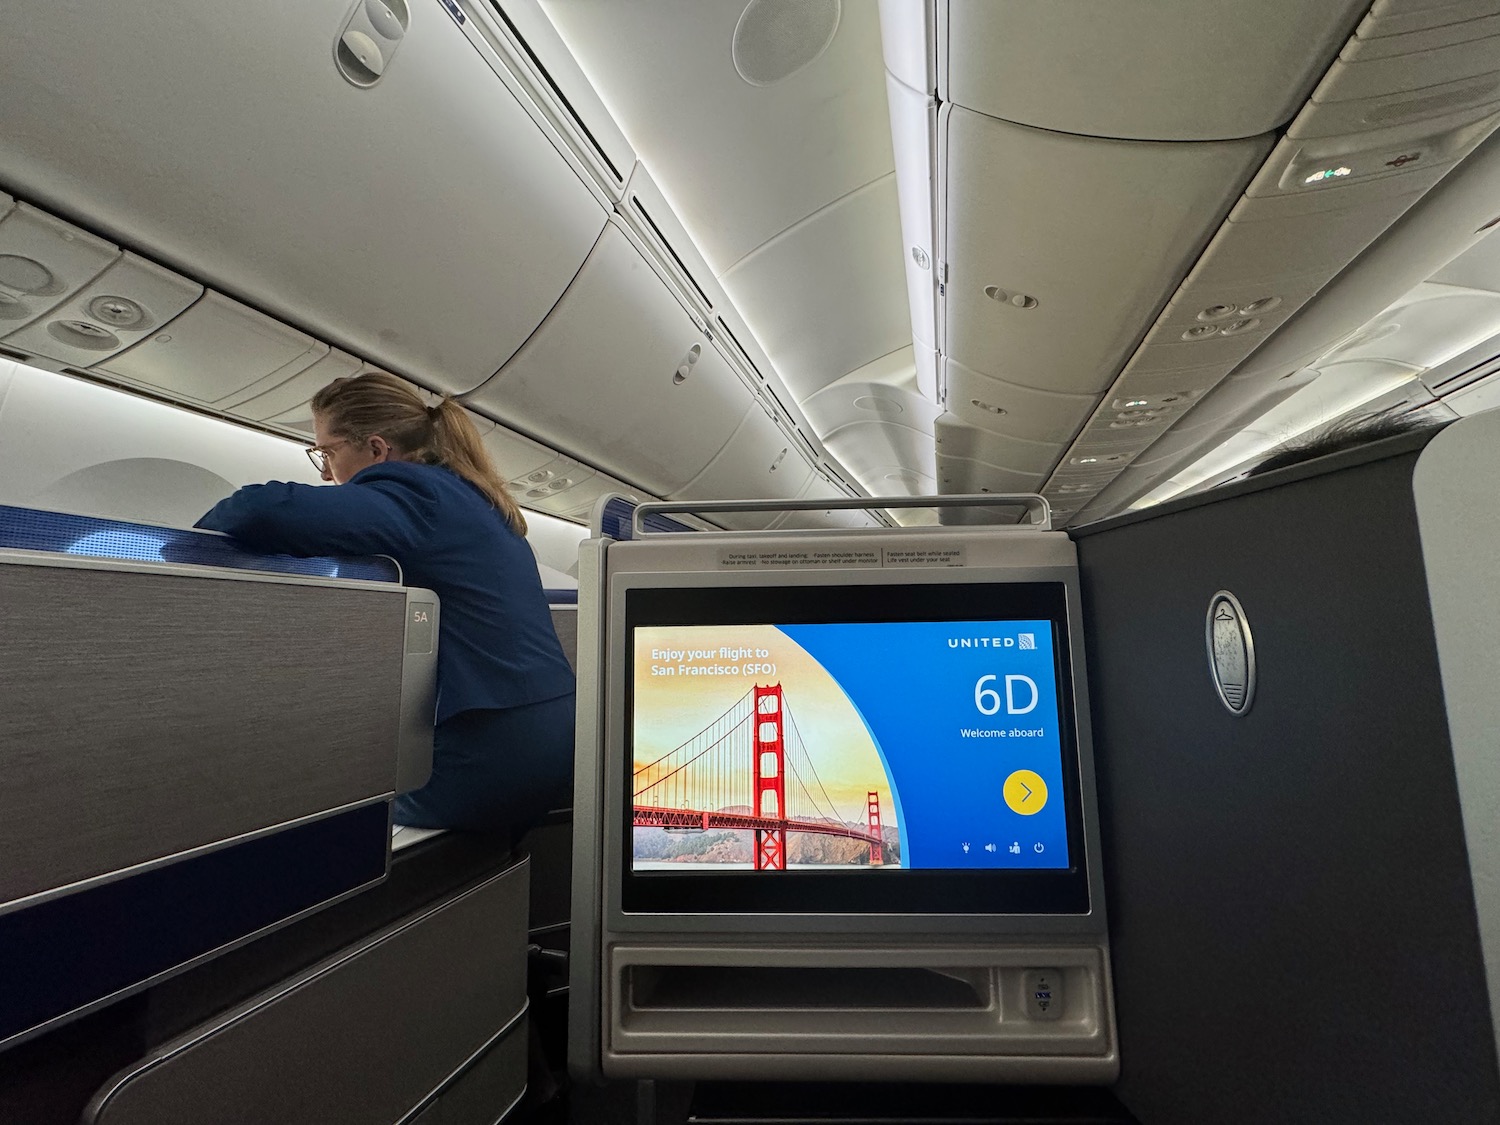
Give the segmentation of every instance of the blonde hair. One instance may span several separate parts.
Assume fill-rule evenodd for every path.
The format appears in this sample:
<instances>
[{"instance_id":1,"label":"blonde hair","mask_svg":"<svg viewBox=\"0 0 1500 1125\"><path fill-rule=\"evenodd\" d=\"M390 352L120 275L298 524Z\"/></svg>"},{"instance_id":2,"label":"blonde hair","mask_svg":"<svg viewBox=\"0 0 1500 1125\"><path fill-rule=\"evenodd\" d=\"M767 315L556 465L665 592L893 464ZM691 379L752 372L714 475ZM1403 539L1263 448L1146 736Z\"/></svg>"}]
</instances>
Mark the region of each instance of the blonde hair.
<instances>
[{"instance_id":1,"label":"blonde hair","mask_svg":"<svg viewBox=\"0 0 1500 1125\"><path fill-rule=\"evenodd\" d=\"M526 519L484 448L478 432L463 408L446 394L436 406L426 406L417 392L403 381L387 373L375 372L337 379L318 392L312 400L312 410L336 436L359 443L378 435L387 441L401 459L445 467L478 488L517 534L526 535Z\"/></svg>"}]
</instances>

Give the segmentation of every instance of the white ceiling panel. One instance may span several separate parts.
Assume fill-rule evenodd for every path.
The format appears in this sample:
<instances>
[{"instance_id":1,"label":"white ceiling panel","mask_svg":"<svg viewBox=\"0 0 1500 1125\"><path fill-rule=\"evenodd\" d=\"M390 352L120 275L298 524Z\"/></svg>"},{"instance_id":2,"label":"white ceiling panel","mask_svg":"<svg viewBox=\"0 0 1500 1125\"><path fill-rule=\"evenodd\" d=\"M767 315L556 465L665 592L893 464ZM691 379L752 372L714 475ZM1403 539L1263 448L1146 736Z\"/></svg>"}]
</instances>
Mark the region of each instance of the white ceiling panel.
<instances>
[{"instance_id":1,"label":"white ceiling panel","mask_svg":"<svg viewBox=\"0 0 1500 1125\"><path fill-rule=\"evenodd\" d=\"M0 36L0 101L6 106L0 158L8 187L155 255L179 271L251 302L333 342L447 390L467 390L495 371L541 321L583 261L606 220L603 208L439 4L414 5L410 29L377 84L361 90L340 76L333 49L350 7L341 2L238 6L167 0L141 6L98 6L49 0L11 0L5 18L27 33Z\"/></svg>"},{"instance_id":2,"label":"white ceiling panel","mask_svg":"<svg viewBox=\"0 0 1500 1125\"><path fill-rule=\"evenodd\" d=\"M996 117L1043 128L1092 136L1163 140L1208 140L1255 136L1284 124L1295 114L1367 7L1367 0L1256 0L1109 0L949 0L946 99Z\"/></svg>"},{"instance_id":3,"label":"white ceiling panel","mask_svg":"<svg viewBox=\"0 0 1500 1125\"><path fill-rule=\"evenodd\" d=\"M1110 384L1150 320L1166 302L1272 143L1268 136L1230 142L1178 144L1102 140L1024 128L955 107L948 120L948 155L946 352L969 369L1022 386L1073 394L1098 393Z\"/></svg>"},{"instance_id":4,"label":"white ceiling panel","mask_svg":"<svg viewBox=\"0 0 1500 1125\"><path fill-rule=\"evenodd\" d=\"M872 420L846 426L824 439L825 445L871 494L920 494L934 483L936 475L934 445L931 434L895 423Z\"/></svg>"},{"instance_id":5,"label":"white ceiling panel","mask_svg":"<svg viewBox=\"0 0 1500 1125\"><path fill-rule=\"evenodd\" d=\"M777 84L754 87L737 74L731 47L745 0L653 0L649 3L621 3L616 0L544 0L543 6L716 271L721 274L770 238L852 191L893 171L877 5L865 2L844 3L838 29L825 54Z\"/></svg>"},{"instance_id":6,"label":"white ceiling panel","mask_svg":"<svg viewBox=\"0 0 1500 1125\"><path fill-rule=\"evenodd\" d=\"M0 497L0 502L187 527L237 486L273 479L316 483L318 476L297 444L84 380L0 361ZM7 366L11 372L10 386L5 388Z\"/></svg>"},{"instance_id":7,"label":"white ceiling panel","mask_svg":"<svg viewBox=\"0 0 1500 1125\"><path fill-rule=\"evenodd\" d=\"M912 389L910 351L905 349L891 355L893 372L905 377L896 384L875 379L861 380L858 373L813 395L803 403L803 411L821 438L825 437L848 425L872 421L885 421L903 425L929 434L941 408ZM881 362L866 368L872 375L878 374Z\"/></svg>"},{"instance_id":8,"label":"white ceiling panel","mask_svg":"<svg viewBox=\"0 0 1500 1125\"><path fill-rule=\"evenodd\" d=\"M721 278L725 289L752 326L783 381L799 402L851 371L912 342L902 256L895 176L890 174L830 205L744 259Z\"/></svg>"}]
</instances>

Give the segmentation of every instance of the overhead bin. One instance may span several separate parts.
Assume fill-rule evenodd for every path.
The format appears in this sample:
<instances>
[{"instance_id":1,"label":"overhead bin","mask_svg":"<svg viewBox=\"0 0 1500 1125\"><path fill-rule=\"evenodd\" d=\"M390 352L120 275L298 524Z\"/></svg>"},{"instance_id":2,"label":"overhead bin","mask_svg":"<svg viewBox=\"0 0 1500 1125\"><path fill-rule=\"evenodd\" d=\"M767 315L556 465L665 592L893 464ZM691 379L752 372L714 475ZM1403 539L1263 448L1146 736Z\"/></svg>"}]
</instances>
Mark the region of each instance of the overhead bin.
<instances>
[{"instance_id":1,"label":"overhead bin","mask_svg":"<svg viewBox=\"0 0 1500 1125\"><path fill-rule=\"evenodd\" d=\"M832 509L789 512L773 520L767 529L783 530L828 527L875 527L879 523L868 512L855 509ZM814 476L797 500L847 500L845 494L820 477ZM906 490L898 488L889 491L899 493Z\"/></svg>"},{"instance_id":2,"label":"overhead bin","mask_svg":"<svg viewBox=\"0 0 1500 1125\"><path fill-rule=\"evenodd\" d=\"M1496 13L1500 8L1494 0L1375 0L1368 20L1360 29L1362 34L1398 34L1430 28L1459 24Z\"/></svg>"},{"instance_id":3,"label":"overhead bin","mask_svg":"<svg viewBox=\"0 0 1500 1125\"><path fill-rule=\"evenodd\" d=\"M728 443L696 477L666 497L673 500L796 499L816 472L800 447L785 434L758 402L746 412ZM763 513L714 513L710 518L726 527L744 529L765 527L775 515Z\"/></svg>"},{"instance_id":4,"label":"overhead bin","mask_svg":"<svg viewBox=\"0 0 1500 1125\"><path fill-rule=\"evenodd\" d=\"M1268 409L1297 389L1300 370L1429 272L1494 214L1487 171L1497 155L1492 144L1475 153L1500 120L1500 103L1475 107L1459 102L1433 118L1430 105L1408 121L1365 114L1361 103L1319 100L1341 80L1331 71L1237 203L1065 458L1065 464L1120 447L1105 440L1133 407L1115 407L1156 386L1191 391L1201 400L1187 413L1174 408L1165 437L1157 444L1155 420L1126 444L1139 454L1119 486L1101 497L1113 505L1139 496L1235 425ZM1413 205L1431 191L1443 207L1420 206L1434 227L1429 237L1407 233ZM1407 97L1393 77L1394 87L1380 96ZM1232 371L1234 385L1209 394ZM1169 387L1187 372L1183 387Z\"/></svg>"},{"instance_id":5,"label":"overhead bin","mask_svg":"<svg viewBox=\"0 0 1500 1125\"><path fill-rule=\"evenodd\" d=\"M913 342L918 349L935 349L938 299L938 244L934 206L938 103L930 93L916 91L888 72L886 85L896 163L895 169L902 236L902 248ZM887 37L887 59L894 53L905 53L902 44L891 45ZM887 6L882 4L882 19L886 19Z\"/></svg>"},{"instance_id":6,"label":"overhead bin","mask_svg":"<svg viewBox=\"0 0 1500 1125\"><path fill-rule=\"evenodd\" d=\"M1097 394L1109 385L1136 343L1141 328L1166 301L1270 147L1272 138L1189 144L1102 140L1018 126L959 107L945 109L948 191L945 238L947 251L946 354L970 370L1024 387L1071 394Z\"/></svg>"},{"instance_id":7,"label":"overhead bin","mask_svg":"<svg viewBox=\"0 0 1500 1125\"><path fill-rule=\"evenodd\" d=\"M209 406L259 384L270 388L317 362L329 352L327 345L216 292L209 291L160 332L92 367L103 375L161 390L177 398Z\"/></svg>"},{"instance_id":8,"label":"overhead bin","mask_svg":"<svg viewBox=\"0 0 1500 1125\"><path fill-rule=\"evenodd\" d=\"M333 51L348 16L348 5L230 6L206 16L201 4L169 0L138 9L87 9L35 0L18 0L6 15L27 34L0 39L0 68L10 89L48 90L67 75L67 128L60 128L56 98L8 98L0 156L7 189L115 235L181 271L342 346L443 390L466 391L478 385L520 347L565 290L604 226L606 210L441 5L414 5L410 25L379 81L365 89L344 80ZM194 50L181 48L189 29Z\"/></svg>"},{"instance_id":9,"label":"overhead bin","mask_svg":"<svg viewBox=\"0 0 1500 1125\"><path fill-rule=\"evenodd\" d=\"M958 419L978 429L1035 442L1055 441L1058 434L1072 433L1092 410L1097 400L1094 394L1063 394L1026 387L989 377L967 368L952 359L945 362L948 410Z\"/></svg>"},{"instance_id":10,"label":"overhead bin","mask_svg":"<svg viewBox=\"0 0 1500 1125\"><path fill-rule=\"evenodd\" d=\"M613 219L572 286L546 321L508 365L463 400L560 448L588 451L598 462L649 491L665 495L687 484L704 470L730 439L752 400L752 393Z\"/></svg>"},{"instance_id":11,"label":"overhead bin","mask_svg":"<svg viewBox=\"0 0 1500 1125\"><path fill-rule=\"evenodd\" d=\"M1198 0L1117 0L1103 5L1091 0L948 0L945 99L995 117L1040 128L1088 136L1159 140L1220 140L1265 134L1292 118L1366 8L1367 0L1260 0L1254 3L1214 5L1209 13Z\"/></svg>"},{"instance_id":12,"label":"overhead bin","mask_svg":"<svg viewBox=\"0 0 1500 1125\"><path fill-rule=\"evenodd\" d=\"M737 304L756 325L784 383L799 401L848 373L912 342L903 268L892 250L901 230L896 175L892 172L871 181L811 215L742 258L723 275L723 284Z\"/></svg>"},{"instance_id":13,"label":"overhead bin","mask_svg":"<svg viewBox=\"0 0 1500 1125\"><path fill-rule=\"evenodd\" d=\"M509 87L519 92L540 126L572 157L583 176L594 184L604 199L619 201L635 160L634 151L620 126L607 109L577 59L572 54L537 0L481 0L462 4L460 26L498 76Z\"/></svg>"}]
</instances>

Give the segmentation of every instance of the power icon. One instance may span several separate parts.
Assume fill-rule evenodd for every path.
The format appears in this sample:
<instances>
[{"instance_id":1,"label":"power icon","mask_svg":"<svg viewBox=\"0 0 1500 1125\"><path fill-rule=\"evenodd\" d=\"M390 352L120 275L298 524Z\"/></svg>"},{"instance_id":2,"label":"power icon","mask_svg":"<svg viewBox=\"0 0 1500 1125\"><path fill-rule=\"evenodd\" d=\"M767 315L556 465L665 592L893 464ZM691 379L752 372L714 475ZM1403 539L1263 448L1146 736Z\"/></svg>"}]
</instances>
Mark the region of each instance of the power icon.
<instances>
[{"instance_id":1,"label":"power icon","mask_svg":"<svg viewBox=\"0 0 1500 1125\"><path fill-rule=\"evenodd\" d=\"M1032 815L1040 811L1046 804L1048 793L1046 784L1040 776L1032 770L1016 770L1008 776L1003 785L1003 796L1006 804L1013 811L1022 815Z\"/></svg>"}]
</instances>

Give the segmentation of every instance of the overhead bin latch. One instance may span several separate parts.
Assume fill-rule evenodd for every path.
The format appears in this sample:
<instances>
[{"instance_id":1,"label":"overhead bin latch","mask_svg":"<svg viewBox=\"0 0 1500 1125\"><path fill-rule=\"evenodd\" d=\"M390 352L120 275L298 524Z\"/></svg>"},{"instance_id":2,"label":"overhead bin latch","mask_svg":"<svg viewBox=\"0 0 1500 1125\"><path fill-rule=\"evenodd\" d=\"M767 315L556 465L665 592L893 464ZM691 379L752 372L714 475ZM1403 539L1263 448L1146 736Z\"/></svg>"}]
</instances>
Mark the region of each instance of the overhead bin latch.
<instances>
[{"instance_id":1,"label":"overhead bin latch","mask_svg":"<svg viewBox=\"0 0 1500 1125\"><path fill-rule=\"evenodd\" d=\"M405 0L357 0L336 41L334 49L335 64L344 78L356 87L367 88L377 83L386 71L410 24L410 12Z\"/></svg>"}]
</instances>

